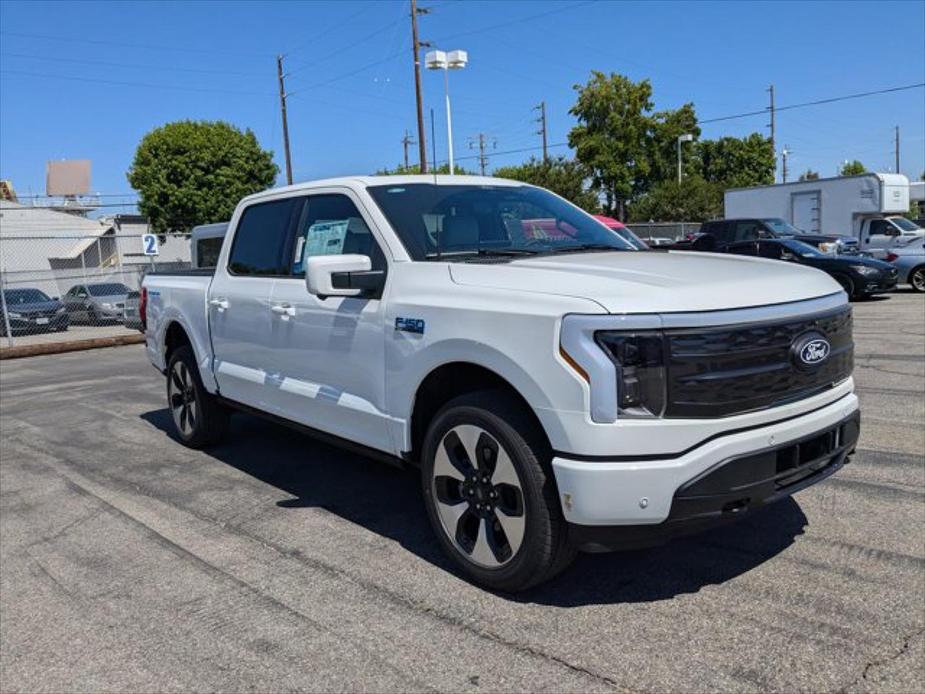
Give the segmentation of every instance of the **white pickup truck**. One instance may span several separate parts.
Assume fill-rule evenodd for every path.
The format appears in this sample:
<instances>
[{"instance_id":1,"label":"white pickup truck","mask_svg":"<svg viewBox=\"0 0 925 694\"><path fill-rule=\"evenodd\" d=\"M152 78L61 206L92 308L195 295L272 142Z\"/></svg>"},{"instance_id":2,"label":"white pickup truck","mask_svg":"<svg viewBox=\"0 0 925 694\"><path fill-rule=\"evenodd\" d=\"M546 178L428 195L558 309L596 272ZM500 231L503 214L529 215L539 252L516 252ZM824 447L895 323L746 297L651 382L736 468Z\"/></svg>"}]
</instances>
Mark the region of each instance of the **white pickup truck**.
<instances>
[{"instance_id":1,"label":"white pickup truck","mask_svg":"<svg viewBox=\"0 0 925 694\"><path fill-rule=\"evenodd\" d=\"M489 588L512 591L535 585L565 568L577 550L598 551L651 543L754 511L830 475L846 462L859 436L859 411L853 385L852 317L846 296L828 274L778 261L715 254L636 250L594 218L546 190L507 180L457 176L345 177L279 188L244 198L236 208L214 269L147 275L142 286L147 353L167 379L167 399L178 439L195 448L219 442L235 409L266 416L317 435L420 470L424 503L441 546L468 576Z\"/></svg>"}]
</instances>

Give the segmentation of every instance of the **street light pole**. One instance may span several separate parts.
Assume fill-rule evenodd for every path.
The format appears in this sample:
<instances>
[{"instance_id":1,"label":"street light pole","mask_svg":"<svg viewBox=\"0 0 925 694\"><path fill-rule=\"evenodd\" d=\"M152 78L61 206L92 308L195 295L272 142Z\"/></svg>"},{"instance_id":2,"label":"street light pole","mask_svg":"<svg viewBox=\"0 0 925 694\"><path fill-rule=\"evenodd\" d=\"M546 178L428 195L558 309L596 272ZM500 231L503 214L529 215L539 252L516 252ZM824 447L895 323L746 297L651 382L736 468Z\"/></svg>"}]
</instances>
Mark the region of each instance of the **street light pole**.
<instances>
[{"instance_id":1,"label":"street light pole","mask_svg":"<svg viewBox=\"0 0 925 694\"><path fill-rule=\"evenodd\" d=\"M450 69L462 69L468 63L467 51L457 50L447 52L435 50L428 52L425 56L425 63L428 70L443 69L445 78L445 99L448 142L448 162L450 175L455 174L452 128L451 106L448 82L448 73Z\"/></svg>"},{"instance_id":2,"label":"street light pole","mask_svg":"<svg viewBox=\"0 0 925 694\"><path fill-rule=\"evenodd\" d=\"M681 148L682 142L691 142L694 138L693 134L685 133L677 137L677 178L679 185L682 181L682 155Z\"/></svg>"}]
</instances>

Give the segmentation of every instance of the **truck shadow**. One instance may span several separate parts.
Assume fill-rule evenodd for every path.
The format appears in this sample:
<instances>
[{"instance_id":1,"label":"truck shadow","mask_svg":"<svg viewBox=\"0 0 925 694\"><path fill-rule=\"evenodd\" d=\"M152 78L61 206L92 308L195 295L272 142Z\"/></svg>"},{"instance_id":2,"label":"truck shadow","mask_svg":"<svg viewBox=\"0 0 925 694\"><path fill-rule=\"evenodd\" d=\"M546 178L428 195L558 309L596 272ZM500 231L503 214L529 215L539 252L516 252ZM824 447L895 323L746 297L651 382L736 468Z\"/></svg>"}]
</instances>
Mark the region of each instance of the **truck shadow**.
<instances>
[{"instance_id":1,"label":"truck shadow","mask_svg":"<svg viewBox=\"0 0 925 694\"><path fill-rule=\"evenodd\" d=\"M215 459L280 490L285 495L275 505L281 509L320 508L396 542L419 557L450 573L459 574L442 552L433 535L422 504L417 474L321 443L282 426L254 417L235 413L228 440L206 452ZM605 554L581 554L569 569L552 581L523 593L504 597L513 601L566 607L612 603L643 603L664 600L731 580L766 562L791 545L808 522L798 504L789 498L738 522L656 548ZM143 420L174 438L168 410L162 409L141 414Z\"/></svg>"}]
</instances>

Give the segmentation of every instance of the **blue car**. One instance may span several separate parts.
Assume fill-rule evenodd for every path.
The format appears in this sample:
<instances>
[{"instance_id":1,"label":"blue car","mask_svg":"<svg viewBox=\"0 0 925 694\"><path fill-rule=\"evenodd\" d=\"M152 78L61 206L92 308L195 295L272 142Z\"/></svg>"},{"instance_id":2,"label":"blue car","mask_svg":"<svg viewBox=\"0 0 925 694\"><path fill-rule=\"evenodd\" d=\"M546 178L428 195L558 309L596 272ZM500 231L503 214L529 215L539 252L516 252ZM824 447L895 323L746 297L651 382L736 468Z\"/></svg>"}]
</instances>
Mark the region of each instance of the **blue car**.
<instances>
[{"instance_id":1,"label":"blue car","mask_svg":"<svg viewBox=\"0 0 925 694\"><path fill-rule=\"evenodd\" d=\"M886 258L898 271L898 282L910 284L915 291L925 292L925 243L919 240L898 248L892 248Z\"/></svg>"},{"instance_id":2,"label":"blue car","mask_svg":"<svg viewBox=\"0 0 925 694\"><path fill-rule=\"evenodd\" d=\"M3 300L0 304L0 335L7 336L7 326L13 334L29 334L52 331L67 331L69 324L69 317L63 303L56 298L51 298L39 289L32 288L3 289Z\"/></svg>"}]
</instances>

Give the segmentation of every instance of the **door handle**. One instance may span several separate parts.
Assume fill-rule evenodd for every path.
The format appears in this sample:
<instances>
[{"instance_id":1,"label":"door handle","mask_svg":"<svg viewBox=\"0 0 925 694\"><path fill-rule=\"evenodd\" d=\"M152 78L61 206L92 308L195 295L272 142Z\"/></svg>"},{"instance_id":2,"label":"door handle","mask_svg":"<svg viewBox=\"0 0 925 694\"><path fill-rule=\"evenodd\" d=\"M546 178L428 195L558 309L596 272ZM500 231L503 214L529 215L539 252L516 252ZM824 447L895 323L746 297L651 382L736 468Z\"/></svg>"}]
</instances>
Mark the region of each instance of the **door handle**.
<instances>
[{"instance_id":1,"label":"door handle","mask_svg":"<svg viewBox=\"0 0 925 694\"><path fill-rule=\"evenodd\" d=\"M271 305L270 309L273 313L286 318L295 316L295 307L287 303L277 304Z\"/></svg>"},{"instance_id":2,"label":"door handle","mask_svg":"<svg viewBox=\"0 0 925 694\"><path fill-rule=\"evenodd\" d=\"M213 298L209 300L209 305L215 307L220 311L223 311L228 309L230 305L227 299L223 298Z\"/></svg>"}]
</instances>

